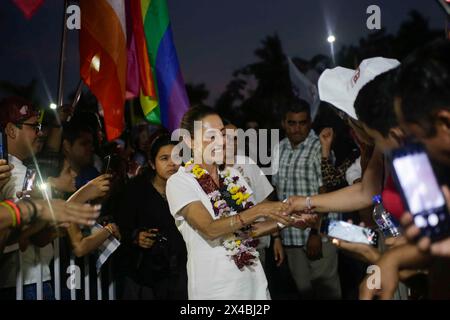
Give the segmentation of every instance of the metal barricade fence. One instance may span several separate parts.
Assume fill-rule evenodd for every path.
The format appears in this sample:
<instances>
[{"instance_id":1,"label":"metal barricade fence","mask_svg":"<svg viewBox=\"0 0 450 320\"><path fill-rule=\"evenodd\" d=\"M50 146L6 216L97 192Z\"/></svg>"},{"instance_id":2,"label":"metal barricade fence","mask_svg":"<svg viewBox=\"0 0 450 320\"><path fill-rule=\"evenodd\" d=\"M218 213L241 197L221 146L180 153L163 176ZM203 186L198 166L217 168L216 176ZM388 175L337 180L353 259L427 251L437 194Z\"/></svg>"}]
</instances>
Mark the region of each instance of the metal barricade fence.
<instances>
[{"instance_id":1,"label":"metal barricade fence","mask_svg":"<svg viewBox=\"0 0 450 320\"><path fill-rule=\"evenodd\" d=\"M90 257L96 253L82 257L84 273L83 275L84 283L84 289L81 285L81 274L79 274L81 269L76 263L74 255L70 253L69 261L70 261L68 268L64 273L69 273L69 280L62 284L61 259L61 253L60 238L53 240L53 277L52 281L55 300L62 300L62 289L64 285L70 292L70 300L77 300L77 292L83 291L84 300L90 300L91 296L90 292L91 286L90 261ZM102 271L107 273L107 292L108 300L116 300L116 286L113 275L113 266L111 259L102 266L100 272L96 273L96 285L95 287L97 299L102 301L103 297L102 276ZM13 254L17 266L15 283L16 285L16 300L24 300L24 283L23 256L18 244L14 244L5 248L3 253ZM36 265L38 269L36 285L36 296L37 300L43 300L44 296L43 283L43 264L41 258L41 249L34 246L36 261Z\"/></svg>"}]
</instances>

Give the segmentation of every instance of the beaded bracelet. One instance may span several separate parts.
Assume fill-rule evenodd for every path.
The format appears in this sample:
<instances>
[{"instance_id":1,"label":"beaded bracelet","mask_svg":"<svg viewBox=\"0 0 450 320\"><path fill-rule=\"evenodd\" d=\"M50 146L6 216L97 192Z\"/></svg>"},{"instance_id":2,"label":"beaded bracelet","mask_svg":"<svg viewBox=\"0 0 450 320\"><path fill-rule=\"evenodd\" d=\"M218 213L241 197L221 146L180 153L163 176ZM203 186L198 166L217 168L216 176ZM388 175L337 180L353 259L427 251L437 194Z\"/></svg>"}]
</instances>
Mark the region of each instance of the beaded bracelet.
<instances>
[{"instance_id":1,"label":"beaded bracelet","mask_svg":"<svg viewBox=\"0 0 450 320\"><path fill-rule=\"evenodd\" d=\"M13 202L9 200L5 200L4 202L6 203L14 210L16 218L16 226L20 226L21 224L21 219L20 210L17 205Z\"/></svg>"},{"instance_id":2,"label":"beaded bracelet","mask_svg":"<svg viewBox=\"0 0 450 320\"><path fill-rule=\"evenodd\" d=\"M17 222L15 213L13 208L10 206L5 202L0 202L0 205L6 208L10 214L11 215L12 223L12 227L16 227Z\"/></svg>"},{"instance_id":3,"label":"beaded bracelet","mask_svg":"<svg viewBox=\"0 0 450 320\"><path fill-rule=\"evenodd\" d=\"M306 197L306 208L309 210L313 209L312 208L312 201L311 197L307 196L309 197Z\"/></svg>"},{"instance_id":4,"label":"beaded bracelet","mask_svg":"<svg viewBox=\"0 0 450 320\"><path fill-rule=\"evenodd\" d=\"M26 198L20 199L27 204L30 204L32 208L31 218L30 216L29 224L35 221L37 217L37 213L38 211L36 206L34 202L28 198Z\"/></svg>"}]
</instances>

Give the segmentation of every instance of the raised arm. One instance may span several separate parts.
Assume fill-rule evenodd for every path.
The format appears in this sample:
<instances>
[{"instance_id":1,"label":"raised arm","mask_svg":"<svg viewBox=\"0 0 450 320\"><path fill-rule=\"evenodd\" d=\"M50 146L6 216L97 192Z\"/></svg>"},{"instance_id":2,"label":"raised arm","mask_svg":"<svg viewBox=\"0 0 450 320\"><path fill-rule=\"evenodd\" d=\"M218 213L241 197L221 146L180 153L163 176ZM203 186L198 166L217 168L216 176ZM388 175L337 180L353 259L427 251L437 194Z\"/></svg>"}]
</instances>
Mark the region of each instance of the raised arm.
<instances>
[{"instance_id":1,"label":"raised arm","mask_svg":"<svg viewBox=\"0 0 450 320\"><path fill-rule=\"evenodd\" d=\"M372 203L372 197L375 195L380 193L382 185L383 159L383 155L379 152L375 151L364 174L361 182L334 192L318 195L311 197L311 205L316 213L341 212L348 212L360 210L369 207ZM303 211L307 209L306 197L300 196L296 196L289 198L289 202L296 211Z\"/></svg>"},{"instance_id":2,"label":"raised arm","mask_svg":"<svg viewBox=\"0 0 450 320\"><path fill-rule=\"evenodd\" d=\"M86 237L84 237L79 226L75 224L71 224L68 229L68 233L75 256L80 257L84 256L90 253L99 247L112 233L115 237L119 237L118 229L116 225L112 223L101 229L97 230L92 234Z\"/></svg>"},{"instance_id":3,"label":"raised arm","mask_svg":"<svg viewBox=\"0 0 450 320\"><path fill-rule=\"evenodd\" d=\"M69 198L67 202L83 203L104 197L108 193L110 189L110 180L112 176L109 174L103 174L92 180L82 187Z\"/></svg>"},{"instance_id":4,"label":"raised arm","mask_svg":"<svg viewBox=\"0 0 450 320\"><path fill-rule=\"evenodd\" d=\"M406 244L393 248L388 251L378 260L376 264L379 268L380 276L380 285L378 289L368 285L371 275L368 275L363 281L360 286L360 299L373 299L376 295L382 299L392 299L395 291L398 285L399 280L401 276L400 271L408 269L416 269L427 268L430 261L430 255L421 251L417 246L410 244Z\"/></svg>"}]
</instances>

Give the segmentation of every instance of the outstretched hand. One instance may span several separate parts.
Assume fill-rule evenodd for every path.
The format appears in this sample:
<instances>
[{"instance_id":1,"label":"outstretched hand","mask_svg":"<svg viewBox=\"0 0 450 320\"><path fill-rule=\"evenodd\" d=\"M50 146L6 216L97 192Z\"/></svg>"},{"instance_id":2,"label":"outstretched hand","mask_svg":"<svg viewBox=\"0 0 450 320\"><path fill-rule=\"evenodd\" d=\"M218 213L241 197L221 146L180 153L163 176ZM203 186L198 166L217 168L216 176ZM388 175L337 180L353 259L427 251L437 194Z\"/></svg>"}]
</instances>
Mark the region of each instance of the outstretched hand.
<instances>
[{"instance_id":1,"label":"outstretched hand","mask_svg":"<svg viewBox=\"0 0 450 320\"><path fill-rule=\"evenodd\" d=\"M320 218L319 215L312 213L300 212L296 212L291 214L291 216L293 219L292 226L303 230L309 228L314 228L318 223Z\"/></svg>"},{"instance_id":2,"label":"outstretched hand","mask_svg":"<svg viewBox=\"0 0 450 320\"><path fill-rule=\"evenodd\" d=\"M290 225L292 222L292 218L288 215L292 212L290 205L285 202L274 201L276 202L264 202L257 205L258 213L259 217L263 218L268 219L274 220L284 225Z\"/></svg>"},{"instance_id":3,"label":"outstretched hand","mask_svg":"<svg viewBox=\"0 0 450 320\"><path fill-rule=\"evenodd\" d=\"M61 223L72 223L90 226L94 225L96 220L99 217L101 206L93 206L88 204L70 203L63 200L54 199L49 201L45 200L34 200L38 211L38 218L44 221L51 222L56 224Z\"/></svg>"}]
</instances>

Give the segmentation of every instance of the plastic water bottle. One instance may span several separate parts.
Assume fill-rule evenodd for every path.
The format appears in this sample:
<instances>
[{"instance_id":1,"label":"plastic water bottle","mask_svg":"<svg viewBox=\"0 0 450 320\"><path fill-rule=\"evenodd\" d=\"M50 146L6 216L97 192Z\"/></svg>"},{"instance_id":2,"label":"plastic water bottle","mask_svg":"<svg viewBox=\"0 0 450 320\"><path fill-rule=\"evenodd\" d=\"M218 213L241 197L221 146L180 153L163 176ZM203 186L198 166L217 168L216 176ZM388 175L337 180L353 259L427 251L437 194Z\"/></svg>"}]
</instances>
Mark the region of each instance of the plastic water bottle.
<instances>
[{"instance_id":1,"label":"plastic water bottle","mask_svg":"<svg viewBox=\"0 0 450 320\"><path fill-rule=\"evenodd\" d=\"M389 212L385 210L384 206L382 204L382 200L381 195L375 195L372 199L374 206L373 214L373 218L377 225L384 235L386 237L396 237L400 235L400 233L391 216Z\"/></svg>"}]
</instances>

